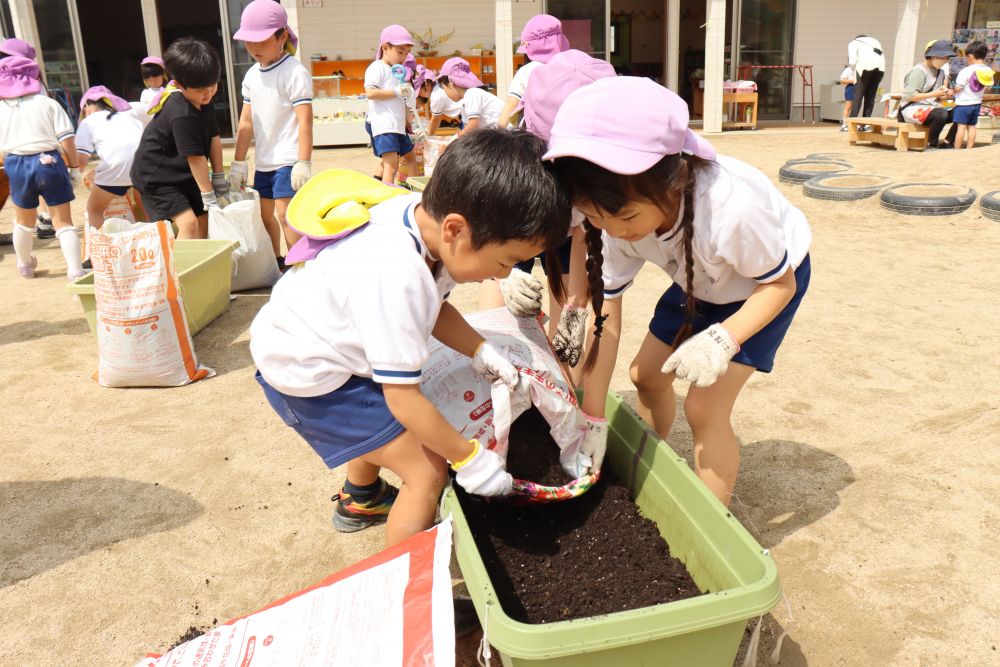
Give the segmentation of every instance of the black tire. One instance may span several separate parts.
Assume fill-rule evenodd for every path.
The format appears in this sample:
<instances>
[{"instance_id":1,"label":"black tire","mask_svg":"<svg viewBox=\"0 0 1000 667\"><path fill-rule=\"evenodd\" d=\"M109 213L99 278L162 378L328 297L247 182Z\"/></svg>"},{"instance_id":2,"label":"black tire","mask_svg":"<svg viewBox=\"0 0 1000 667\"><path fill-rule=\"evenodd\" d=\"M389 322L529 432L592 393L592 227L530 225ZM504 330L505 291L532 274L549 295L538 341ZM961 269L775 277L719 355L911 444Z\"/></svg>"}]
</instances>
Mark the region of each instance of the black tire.
<instances>
[{"instance_id":1,"label":"black tire","mask_svg":"<svg viewBox=\"0 0 1000 667\"><path fill-rule=\"evenodd\" d=\"M805 160L819 160L823 161L846 162L847 157L848 157L846 153L814 153L806 156Z\"/></svg>"},{"instance_id":2,"label":"black tire","mask_svg":"<svg viewBox=\"0 0 1000 667\"><path fill-rule=\"evenodd\" d=\"M779 169L779 181L787 183L800 184L816 176L840 173L850 169L851 165L841 162L836 162L812 160L789 161Z\"/></svg>"},{"instance_id":3,"label":"black tire","mask_svg":"<svg viewBox=\"0 0 1000 667\"><path fill-rule=\"evenodd\" d=\"M986 194L980 199L980 209L983 216L991 220L1000 221L1000 189Z\"/></svg>"},{"instance_id":4,"label":"black tire","mask_svg":"<svg viewBox=\"0 0 1000 667\"><path fill-rule=\"evenodd\" d=\"M854 201L864 199L872 196L891 184L891 179L885 176L847 173L820 175L812 178L803 183L803 191L806 196L816 199L838 201Z\"/></svg>"},{"instance_id":5,"label":"black tire","mask_svg":"<svg viewBox=\"0 0 1000 667\"><path fill-rule=\"evenodd\" d=\"M937 183L907 183L889 187L883 191L880 198L882 206L888 210L907 215L931 216L936 215L951 215L961 213L969 209L977 197L976 191L968 187ZM907 190L919 190L908 194Z\"/></svg>"},{"instance_id":6,"label":"black tire","mask_svg":"<svg viewBox=\"0 0 1000 667\"><path fill-rule=\"evenodd\" d=\"M993 134L991 140L991 144L1000 144L1000 132L998 132Z\"/></svg>"}]
</instances>

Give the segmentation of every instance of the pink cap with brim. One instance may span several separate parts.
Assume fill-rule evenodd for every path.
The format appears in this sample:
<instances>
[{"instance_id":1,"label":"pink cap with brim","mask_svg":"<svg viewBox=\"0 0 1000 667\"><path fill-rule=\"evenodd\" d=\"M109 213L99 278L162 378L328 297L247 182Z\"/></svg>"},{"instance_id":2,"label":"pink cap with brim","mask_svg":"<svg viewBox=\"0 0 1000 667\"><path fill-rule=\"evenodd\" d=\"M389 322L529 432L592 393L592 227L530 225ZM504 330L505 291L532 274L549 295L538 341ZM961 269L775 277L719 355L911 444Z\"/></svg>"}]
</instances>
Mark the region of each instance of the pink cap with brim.
<instances>
[{"instance_id":1,"label":"pink cap with brim","mask_svg":"<svg viewBox=\"0 0 1000 667\"><path fill-rule=\"evenodd\" d=\"M614 67L606 61L597 59L581 51L572 49L557 54L546 64L536 69L529 79L522 103L524 111L523 115L526 129L548 142L557 112L567 97L576 90L597 80L617 76Z\"/></svg>"},{"instance_id":2,"label":"pink cap with brim","mask_svg":"<svg viewBox=\"0 0 1000 667\"><path fill-rule=\"evenodd\" d=\"M130 103L122 98L115 95L104 85L90 87L82 96L80 102L81 113L88 102L93 101L103 100L109 104L115 111L121 112L128 111L131 107Z\"/></svg>"},{"instance_id":3,"label":"pink cap with brim","mask_svg":"<svg viewBox=\"0 0 1000 667\"><path fill-rule=\"evenodd\" d=\"M380 38L375 57L376 60L381 59L383 54L382 50L382 46L387 43L395 46L406 45L414 45L415 43L407 29L400 25L395 24L385 27L380 35Z\"/></svg>"},{"instance_id":4,"label":"pink cap with brim","mask_svg":"<svg viewBox=\"0 0 1000 667\"><path fill-rule=\"evenodd\" d=\"M459 57L454 57L449 59L443 64L438 77L447 76L450 82L459 87L464 88L477 88L485 85L476 75L472 73L470 64L465 60Z\"/></svg>"},{"instance_id":5,"label":"pink cap with brim","mask_svg":"<svg viewBox=\"0 0 1000 667\"><path fill-rule=\"evenodd\" d=\"M694 134L688 127L689 116L687 104L676 94L649 79L636 77L615 77L598 80L575 91L566 98L556 115L545 160L572 156L581 158L616 173L628 175L639 174L649 169L666 156L684 152L707 160L715 160L716 152L710 143Z\"/></svg>"},{"instance_id":6,"label":"pink cap with brim","mask_svg":"<svg viewBox=\"0 0 1000 667\"><path fill-rule=\"evenodd\" d=\"M20 56L30 60L34 60L36 56L36 50L30 43L18 38L8 38L0 42L0 53L6 54L10 56Z\"/></svg>"},{"instance_id":7,"label":"pink cap with brim","mask_svg":"<svg viewBox=\"0 0 1000 667\"><path fill-rule=\"evenodd\" d=\"M429 69L422 65L416 65L415 76L412 84L415 90L419 90L428 81L432 82L436 80L437 75L433 70Z\"/></svg>"},{"instance_id":8,"label":"pink cap with brim","mask_svg":"<svg viewBox=\"0 0 1000 667\"><path fill-rule=\"evenodd\" d=\"M570 48L569 40L563 35L561 23L556 17L546 14L541 14L533 17L527 22L521 34L519 47L517 53L527 54L532 61L547 63L553 56Z\"/></svg>"},{"instance_id":9,"label":"pink cap with brim","mask_svg":"<svg viewBox=\"0 0 1000 667\"><path fill-rule=\"evenodd\" d=\"M406 72L405 81L412 82L414 73L417 66L415 56L411 53L406 56L403 65Z\"/></svg>"},{"instance_id":10,"label":"pink cap with brim","mask_svg":"<svg viewBox=\"0 0 1000 667\"><path fill-rule=\"evenodd\" d=\"M163 59L159 57L155 56L148 56L143 58L140 64L142 65L151 64L160 66L161 68L165 68L165 64Z\"/></svg>"},{"instance_id":11,"label":"pink cap with brim","mask_svg":"<svg viewBox=\"0 0 1000 667\"><path fill-rule=\"evenodd\" d=\"M41 85L39 79L39 67L35 61L21 56L14 55L0 60L0 99L12 99L41 92Z\"/></svg>"},{"instance_id":12,"label":"pink cap with brim","mask_svg":"<svg viewBox=\"0 0 1000 667\"><path fill-rule=\"evenodd\" d=\"M239 30L232 36L235 40L251 42L262 42L273 36L275 32L281 29L287 29L288 41L292 48L290 50L293 54L298 43L298 38L288 25L287 13L280 3L270 0L253 0L242 12Z\"/></svg>"}]
</instances>

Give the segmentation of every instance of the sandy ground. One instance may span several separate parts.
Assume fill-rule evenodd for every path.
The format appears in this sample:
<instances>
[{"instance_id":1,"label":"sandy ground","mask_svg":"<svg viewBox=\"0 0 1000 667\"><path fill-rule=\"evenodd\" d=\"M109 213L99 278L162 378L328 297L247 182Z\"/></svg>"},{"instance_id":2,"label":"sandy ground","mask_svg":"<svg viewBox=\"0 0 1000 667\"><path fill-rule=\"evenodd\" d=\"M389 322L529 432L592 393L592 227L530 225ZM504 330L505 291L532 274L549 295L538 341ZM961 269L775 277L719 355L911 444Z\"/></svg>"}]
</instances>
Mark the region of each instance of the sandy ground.
<instances>
[{"instance_id":1,"label":"sandy ground","mask_svg":"<svg viewBox=\"0 0 1000 667\"><path fill-rule=\"evenodd\" d=\"M838 204L806 199L798 186L779 187L809 215L814 234L812 285L771 374L753 377L736 409L735 425L744 447L735 513L775 557L789 602L767 617L763 657L782 628L790 630L781 653L781 665L980 665L1000 663L998 508L995 479L1000 478L1000 420L997 351L1000 346L1000 224L982 218L976 209L948 218L905 217L880 210L877 200ZM29 283L16 276L12 248L0 247L0 400L5 407L0 478L0 665L131 664L147 651L164 650L191 625L202 626L247 613L381 549L381 528L343 536L330 528L331 496L342 483L343 470L330 471L268 408L252 376L247 329L266 295L238 296L227 313L194 339L200 359L220 373L215 379L172 390L102 390L90 379L97 353L77 303L66 291L65 266L55 241L39 242L40 276ZM862 173L886 174L902 181L966 182L982 193L999 187L1000 146L922 154L852 146L829 125L726 134L713 140L721 152L746 160L774 178L783 161L815 152L841 152ZM612 387L635 403L626 368L645 331L652 307L668 283L660 271L647 268L627 297L623 355ZM370 168L374 162L363 148L319 151L316 165ZM690 431L681 419L669 443L690 460ZM475 291L466 285L452 298L461 309L473 309ZM0 231L9 232L12 213L6 210ZM83 191L73 210L82 221Z\"/></svg>"}]
</instances>

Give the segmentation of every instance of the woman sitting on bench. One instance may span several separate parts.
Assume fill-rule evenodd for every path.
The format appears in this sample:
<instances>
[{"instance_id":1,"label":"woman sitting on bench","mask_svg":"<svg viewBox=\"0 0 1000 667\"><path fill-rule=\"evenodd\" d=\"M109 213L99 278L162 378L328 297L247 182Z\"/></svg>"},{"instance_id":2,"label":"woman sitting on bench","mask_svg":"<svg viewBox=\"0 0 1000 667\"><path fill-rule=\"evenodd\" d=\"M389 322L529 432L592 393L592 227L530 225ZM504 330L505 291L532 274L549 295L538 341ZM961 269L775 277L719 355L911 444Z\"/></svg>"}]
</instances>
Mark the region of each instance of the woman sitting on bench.
<instances>
[{"instance_id":1,"label":"woman sitting on bench","mask_svg":"<svg viewBox=\"0 0 1000 667\"><path fill-rule=\"evenodd\" d=\"M943 108L940 101L951 94L944 66L954 54L954 49L951 43L945 40L938 40L929 44L925 52L925 61L914 66L904 79L904 88L899 111L899 120L927 127L928 149L941 149L953 147L957 126L953 124L946 137L946 142L939 142L939 136L945 125L952 122L952 110Z\"/></svg>"}]
</instances>

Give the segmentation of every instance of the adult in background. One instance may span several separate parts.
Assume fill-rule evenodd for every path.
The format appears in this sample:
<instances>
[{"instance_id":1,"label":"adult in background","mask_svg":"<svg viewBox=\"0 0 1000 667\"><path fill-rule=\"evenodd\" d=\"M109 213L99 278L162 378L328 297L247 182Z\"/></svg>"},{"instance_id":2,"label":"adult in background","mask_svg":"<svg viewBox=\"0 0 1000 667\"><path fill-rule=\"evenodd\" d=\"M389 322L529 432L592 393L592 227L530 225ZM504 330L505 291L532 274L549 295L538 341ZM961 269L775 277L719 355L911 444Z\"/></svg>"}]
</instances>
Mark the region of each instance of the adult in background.
<instances>
[{"instance_id":1,"label":"adult in background","mask_svg":"<svg viewBox=\"0 0 1000 667\"><path fill-rule=\"evenodd\" d=\"M848 44L849 64L854 70L856 78L854 97L850 113L850 117L858 117L863 107L863 117L870 117L874 106L879 85L884 75L885 69L885 59L881 43L876 38L862 34L857 36Z\"/></svg>"},{"instance_id":2,"label":"adult in background","mask_svg":"<svg viewBox=\"0 0 1000 667\"><path fill-rule=\"evenodd\" d=\"M940 134L946 124L951 123L953 110L942 108L942 100L952 94L947 82L947 73L944 67L955 53L951 42L942 39L929 43L925 51L925 61L915 65L904 78L904 91L900 102L899 119L907 122L927 127L928 148L953 148L957 127L953 124L944 142L939 141Z\"/></svg>"}]
</instances>

